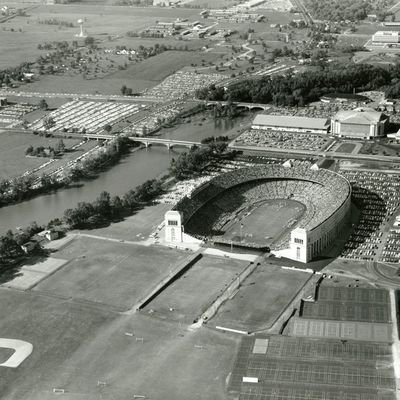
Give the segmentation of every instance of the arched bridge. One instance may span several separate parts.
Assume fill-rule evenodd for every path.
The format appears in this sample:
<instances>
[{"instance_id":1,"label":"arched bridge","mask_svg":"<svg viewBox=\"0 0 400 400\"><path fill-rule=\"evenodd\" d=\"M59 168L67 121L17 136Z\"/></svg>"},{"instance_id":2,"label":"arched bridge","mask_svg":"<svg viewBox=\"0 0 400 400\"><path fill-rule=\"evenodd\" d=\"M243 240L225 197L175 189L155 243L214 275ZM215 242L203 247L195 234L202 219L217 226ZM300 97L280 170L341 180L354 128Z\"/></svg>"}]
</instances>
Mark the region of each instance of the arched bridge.
<instances>
[{"instance_id":1,"label":"arched bridge","mask_svg":"<svg viewBox=\"0 0 400 400\"><path fill-rule=\"evenodd\" d=\"M266 110L270 108L271 107L267 104L255 103L237 102L230 102L237 107L247 108L249 110L259 109ZM205 101L205 104L208 108L208 106L220 104L221 106L225 106L229 103L226 101Z\"/></svg>"},{"instance_id":2,"label":"arched bridge","mask_svg":"<svg viewBox=\"0 0 400 400\"><path fill-rule=\"evenodd\" d=\"M180 146L190 148L194 146L201 146L203 145L199 142L187 141L182 140L166 139L162 139L154 137L128 137L133 141L135 141L141 143L145 145L145 147L148 147L154 144L159 144L164 145L169 149L174 148L172 147Z\"/></svg>"},{"instance_id":3,"label":"arched bridge","mask_svg":"<svg viewBox=\"0 0 400 400\"><path fill-rule=\"evenodd\" d=\"M143 144L146 148L152 145L157 144L163 145L170 149L174 147L179 146L190 148L194 146L204 146L199 142L181 140L167 139L163 139L155 137L139 137L133 136L131 137L127 137L131 140ZM89 139L104 140L108 140L112 139L116 137L115 135L105 134L86 134L83 136Z\"/></svg>"}]
</instances>

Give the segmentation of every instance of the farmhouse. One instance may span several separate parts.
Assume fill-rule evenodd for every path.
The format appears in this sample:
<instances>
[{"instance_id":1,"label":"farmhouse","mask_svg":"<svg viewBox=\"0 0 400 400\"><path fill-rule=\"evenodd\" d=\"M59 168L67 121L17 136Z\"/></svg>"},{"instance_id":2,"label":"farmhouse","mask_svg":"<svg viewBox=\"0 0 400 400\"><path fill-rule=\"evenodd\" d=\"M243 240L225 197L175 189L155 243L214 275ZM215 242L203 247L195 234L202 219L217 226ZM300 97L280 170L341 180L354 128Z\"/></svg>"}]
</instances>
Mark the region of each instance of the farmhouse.
<instances>
[{"instance_id":1,"label":"farmhouse","mask_svg":"<svg viewBox=\"0 0 400 400\"><path fill-rule=\"evenodd\" d=\"M328 120L325 118L312 118L306 117L286 116L282 116L262 114L258 114L253 121L251 128L253 129L282 131L291 132L318 133L327 134L329 126Z\"/></svg>"}]
</instances>

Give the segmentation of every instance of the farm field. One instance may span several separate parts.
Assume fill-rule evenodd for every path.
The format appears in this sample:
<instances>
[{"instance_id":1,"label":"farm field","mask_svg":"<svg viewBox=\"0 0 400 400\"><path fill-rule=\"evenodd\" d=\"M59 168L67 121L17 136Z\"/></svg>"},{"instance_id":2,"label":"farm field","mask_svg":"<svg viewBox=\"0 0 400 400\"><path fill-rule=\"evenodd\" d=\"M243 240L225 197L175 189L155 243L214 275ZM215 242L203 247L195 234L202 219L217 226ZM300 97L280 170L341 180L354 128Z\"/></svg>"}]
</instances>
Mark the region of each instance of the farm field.
<instances>
[{"instance_id":1,"label":"farm field","mask_svg":"<svg viewBox=\"0 0 400 400\"><path fill-rule=\"evenodd\" d=\"M107 305L122 310L130 309L143 297L148 293L165 277L175 265L184 259L185 253L167 248L127 244L85 237L81 237L74 240L55 254L57 258L71 260L66 266L37 286L35 290L83 300Z\"/></svg>"},{"instance_id":2,"label":"farm field","mask_svg":"<svg viewBox=\"0 0 400 400\"><path fill-rule=\"evenodd\" d=\"M26 171L37 167L51 160L46 157L25 157L25 150L31 145L35 147L43 146L46 147L50 146L54 147L58 143L59 139L53 138L46 138L31 134L27 134L3 131L0 134L2 141L2 145L0 149L0 179L15 177L21 175ZM70 153L66 153L62 158L53 163L51 168L55 170L55 166L59 167L70 159L75 158L84 151L94 146L93 141L85 150L81 147L75 151ZM63 139L66 149L81 142L77 139Z\"/></svg>"},{"instance_id":3,"label":"farm field","mask_svg":"<svg viewBox=\"0 0 400 400\"><path fill-rule=\"evenodd\" d=\"M285 270L277 266L262 264L245 280L241 284L239 290L234 297L224 303L218 311L217 315L210 320L208 324L214 326L221 326L248 331L252 331L269 328L275 320L305 283L310 279L310 274L299 271Z\"/></svg>"},{"instance_id":4,"label":"farm field","mask_svg":"<svg viewBox=\"0 0 400 400\"><path fill-rule=\"evenodd\" d=\"M183 275L169 286L144 308L142 312L151 312L151 316L169 320L181 321L190 324L199 318L224 290L248 264L244 261L216 257L204 256Z\"/></svg>"}]
</instances>

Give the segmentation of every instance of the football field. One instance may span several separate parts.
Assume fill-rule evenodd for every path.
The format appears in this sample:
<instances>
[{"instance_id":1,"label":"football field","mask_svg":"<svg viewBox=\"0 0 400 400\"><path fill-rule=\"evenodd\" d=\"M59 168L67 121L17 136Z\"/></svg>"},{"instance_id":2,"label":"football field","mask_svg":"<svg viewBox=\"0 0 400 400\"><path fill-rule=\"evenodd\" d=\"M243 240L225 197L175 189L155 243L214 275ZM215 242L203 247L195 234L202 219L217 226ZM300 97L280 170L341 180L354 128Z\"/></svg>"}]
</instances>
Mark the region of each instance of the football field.
<instances>
[{"instance_id":1,"label":"football field","mask_svg":"<svg viewBox=\"0 0 400 400\"><path fill-rule=\"evenodd\" d=\"M305 210L305 206L299 202L291 200L280 199L278 200L268 200L245 209L241 213L236 219L226 225L225 230L224 238L236 242L253 243L259 245L269 246L273 243L278 240L294 226L299 221Z\"/></svg>"}]
</instances>

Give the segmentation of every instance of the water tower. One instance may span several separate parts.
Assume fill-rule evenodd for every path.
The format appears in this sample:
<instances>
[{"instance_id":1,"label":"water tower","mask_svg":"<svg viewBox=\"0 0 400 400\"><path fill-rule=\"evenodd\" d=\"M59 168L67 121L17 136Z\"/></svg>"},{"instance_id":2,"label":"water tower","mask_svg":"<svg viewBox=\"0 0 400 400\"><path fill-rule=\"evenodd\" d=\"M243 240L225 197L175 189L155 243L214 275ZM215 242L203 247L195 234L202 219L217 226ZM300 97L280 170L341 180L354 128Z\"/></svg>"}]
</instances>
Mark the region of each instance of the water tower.
<instances>
[{"instance_id":1,"label":"water tower","mask_svg":"<svg viewBox=\"0 0 400 400\"><path fill-rule=\"evenodd\" d=\"M84 20L82 19L80 19L76 22L79 24L80 28L80 33L75 35L78 37L79 37L83 38L87 36L86 35L84 32L83 26Z\"/></svg>"}]
</instances>

